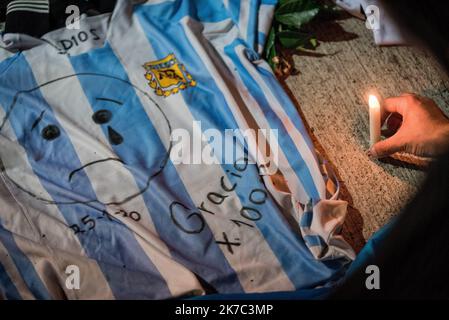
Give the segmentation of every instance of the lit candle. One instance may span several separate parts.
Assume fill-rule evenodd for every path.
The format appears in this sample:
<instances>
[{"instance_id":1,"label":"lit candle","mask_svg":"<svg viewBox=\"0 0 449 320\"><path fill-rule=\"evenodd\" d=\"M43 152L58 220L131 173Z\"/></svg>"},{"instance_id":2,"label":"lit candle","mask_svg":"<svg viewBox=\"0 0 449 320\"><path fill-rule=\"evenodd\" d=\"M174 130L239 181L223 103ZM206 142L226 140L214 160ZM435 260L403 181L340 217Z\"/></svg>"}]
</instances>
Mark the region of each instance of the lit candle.
<instances>
[{"instance_id":1,"label":"lit candle","mask_svg":"<svg viewBox=\"0 0 449 320\"><path fill-rule=\"evenodd\" d=\"M370 139L370 144L371 146L380 141L381 131L381 113L380 104L376 96L374 95L370 95L369 98L369 105Z\"/></svg>"}]
</instances>

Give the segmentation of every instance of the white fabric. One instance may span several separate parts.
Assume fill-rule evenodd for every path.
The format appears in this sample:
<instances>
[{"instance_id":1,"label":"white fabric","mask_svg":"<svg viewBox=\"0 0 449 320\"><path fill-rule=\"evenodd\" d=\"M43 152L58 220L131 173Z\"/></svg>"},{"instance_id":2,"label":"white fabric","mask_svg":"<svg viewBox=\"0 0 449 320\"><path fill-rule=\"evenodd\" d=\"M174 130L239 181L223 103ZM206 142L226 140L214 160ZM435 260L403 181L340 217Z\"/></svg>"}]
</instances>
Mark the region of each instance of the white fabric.
<instances>
[{"instance_id":1,"label":"white fabric","mask_svg":"<svg viewBox=\"0 0 449 320\"><path fill-rule=\"evenodd\" d=\"M406 40L404 34L388 12L384 8L381 2L374 0L335 0L335 3L355 16L362 19L368 18L371 21L366 21L367 27L373 31L374 40L377 45L402 45L406 44ZM372 10L374 5L374 11L376 11L375 7L379 8L378 15Z\"/></svg>"}]
</instances>

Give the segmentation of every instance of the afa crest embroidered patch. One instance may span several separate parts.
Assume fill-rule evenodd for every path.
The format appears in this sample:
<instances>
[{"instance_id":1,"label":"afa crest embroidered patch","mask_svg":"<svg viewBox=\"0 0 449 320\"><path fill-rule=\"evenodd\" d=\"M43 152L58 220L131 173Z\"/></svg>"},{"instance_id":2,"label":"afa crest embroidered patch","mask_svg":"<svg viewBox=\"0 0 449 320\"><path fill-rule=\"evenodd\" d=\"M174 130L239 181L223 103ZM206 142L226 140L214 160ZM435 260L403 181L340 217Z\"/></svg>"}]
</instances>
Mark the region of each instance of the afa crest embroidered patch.
<instances>
[{"instance_id":1,"label":"afa crest embroidered patch","mask_svg":"<svg viewBox=\"0 0 449 320\"><path fill-rule=\"evenodd\" d=\"M156 61L148 62L143 65L146 71L145 77L148 81L149 86L154 89L157 95L167 97L187 88L196 86L196 82L188 72L183 64L180 64L174 54L171 54L164 58Z\"/></svg>"}]
</instances>

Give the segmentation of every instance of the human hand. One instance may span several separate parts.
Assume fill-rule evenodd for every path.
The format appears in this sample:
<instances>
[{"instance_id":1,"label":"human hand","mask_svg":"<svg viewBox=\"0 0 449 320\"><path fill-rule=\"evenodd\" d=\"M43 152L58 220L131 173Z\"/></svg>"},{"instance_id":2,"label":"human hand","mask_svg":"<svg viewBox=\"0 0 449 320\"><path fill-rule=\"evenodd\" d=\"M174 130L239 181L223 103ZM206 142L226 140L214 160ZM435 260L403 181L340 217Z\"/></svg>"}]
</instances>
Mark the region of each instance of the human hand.
<instances>
[{"instance_id":1,"label":"human hand","mask_svg":"<svg viewBox=\"0 0 449 320\"><path fill-rule=\"evenodd\" d=\"M449 147L449 120L439 108L433 100L412 94L404 94L400 96L388 98L383 101L383 110L382 123L386 121L387 129L383 133L387 138L373 145L367 153L371 158L379 158L386 157L397 152L404 152L423 157L435 157L445 152Z\"/></svg>"}]
</instances>

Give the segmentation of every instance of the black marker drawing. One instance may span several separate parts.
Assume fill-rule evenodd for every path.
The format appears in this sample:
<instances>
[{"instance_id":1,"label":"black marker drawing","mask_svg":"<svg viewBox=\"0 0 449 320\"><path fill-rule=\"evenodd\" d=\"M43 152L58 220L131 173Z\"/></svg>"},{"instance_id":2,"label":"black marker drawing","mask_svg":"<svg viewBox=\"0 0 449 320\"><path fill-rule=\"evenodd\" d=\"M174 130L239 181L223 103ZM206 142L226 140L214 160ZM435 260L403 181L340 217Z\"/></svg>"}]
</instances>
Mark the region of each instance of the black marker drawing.
<instances>
[{"instance_id":1,"label":"black marker drawing","mask_svg":"<svg viewBox=\"0 0 449 320\"><path fill-rule=\"evenodd\" d=\"M39 116L34 122L31 128L31 131L33 131L37 126L42 119L45 112L45 110L43 110L40 114Z\"/></svg>"},{"instance_id":2,"label":"black marker drawing","mask_svg":"<svg viewBox=\"0 0 449 320\"><path fill-rule=\"evenodd\" d=\"M164 147L164 154L155 154L155 163L145 164L145 169L151 168L151 170L140 170L138 174L145 173L143 186L136 192L120 196L115 196L114 201L101 201L97 198L80 200L69 198L65 201L56 201L51 198L44 197L35 190L25 181L14 179L8 175L9 168L5 166L4 160L6 155L1 153L9 151L0 147L0 170L5 178L19 189L38 200L50 204L64 205L77 204L90 204L98 203L104 205L121 205L147 191L152 180L163 171L168 161L172 147L171 135L172 127L166 115L154 99L146 92L126 80L114 76L94 73L77 73L54 79L29 89L18 91L13 98L11 104L6 110L5 116L0 122L0 135L4 135L3 130L14 109L18 107L18 101L21 100L21 107L28 107L27 101L32 101L34 92L56 83L67 82L61 84L70 85L72 81L78 81L86 77L93 77L98 86L91 90L98 90L98 96L94 99L105 104L111 103L117 108L127 108L126 101L104 96L104 88L100 85L107 79L109 84L116 82L121 86L126 85L132 87L134 92L142 94L148 100L147 104L154 108L153 113L159 117L157 126L167 132L166 137L161 137ZM45 111L46 106L40 106L43 110L39 112L39 116L28 125L24 124L22 129L24 133L22 139L26 139L35 134L38 127L44 126L39 133L40 138L50 143L58 139L63 135L63 131L55 123L51 123L49 113ZM126 144L126 139L120 131L112 125L114 117L114 111L103 108L86 117L97 125L105 125L108 139L111 144L117 146ZM68 183L72 183L76 176L88 166L102 166L107 163L118 162L125 166L129 164L117 157L98 158L99 159L68 170L66 176ZM134 220L140 220L140 216L133 211L129 213ZM121 186L111 186L110 192L114 193L115 189ZM61 163L61 168L55 168L55 170L65 169L64 163ZM83 190L73 189L74 194ZM45 151L38 150L42 155ZM39 101L35 104L39 107ZM31 150L24 150L28 153ZM109 174L105 170L105 175Z\"/></svg>"},{"instance_id":3,"label":"black marker drawing","mask_svg":"<svg viewBox=\"0 0 449 320\"><path fill-rule=\"evenodd\" d=\"M237 247L241 245L241 243L236 241L238 241L241 239L238 239L238 238L234 240L236 242L233 242L229 241L229 240L226 233L224 231L222 234L224 240L220 241L216 241L217 244L221 244L226 246L227 250L232 254L234 253L233 248L233 246L237 246Z\"/></svg>"}]
</instances>

